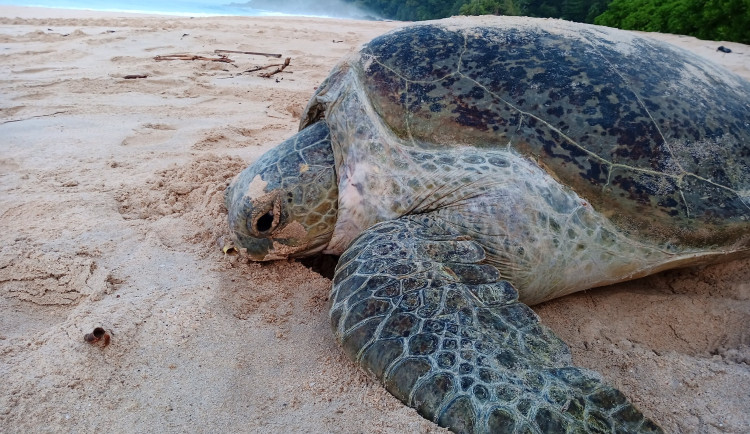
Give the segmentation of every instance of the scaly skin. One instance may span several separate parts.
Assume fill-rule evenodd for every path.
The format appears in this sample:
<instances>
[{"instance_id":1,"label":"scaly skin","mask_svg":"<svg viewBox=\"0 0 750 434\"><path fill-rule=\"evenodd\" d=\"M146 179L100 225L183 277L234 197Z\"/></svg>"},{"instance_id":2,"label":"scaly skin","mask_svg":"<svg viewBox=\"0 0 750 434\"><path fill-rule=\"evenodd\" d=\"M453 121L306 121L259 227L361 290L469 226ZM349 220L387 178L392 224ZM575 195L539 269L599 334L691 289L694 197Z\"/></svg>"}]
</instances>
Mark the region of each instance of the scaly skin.
<instances>
[{"instance_id":1,"label":"scaly skin","mask_svg":"<svg viewBox=\"0 0 750 434\"><path fill-rule=\"evenodd\" d=\"M480 433L582 433L586 432L657 433L660 429L633 407L620 392L603 383L595 372L573 367L568 347L540 322L532 310L518 301L516 289L501 277L495 268L484 263L485 252L478 243L468 240L434 214L422 214L377 224L360 236L339 260L331 300L331 320L334 333L348 355L381 380L389 391L426 418L457 432Z\"/></svg>"},{"instance_id":2,"label":"scaly skin","mask_svg":"<svg viewBox=\"0 0 750 434\"><path fill-rule=\"evenodd\" d=\"M350 356L382 381L388 390L425 417L458 432L661 432L618 391L602 383L597 374L572 366L568 347L543 326L527 305L596 286L638 277L669 268L748 256L750 248L750 84L700 58L628 33L565 22L484 18L480 27L464 19L411 27L379 37L338 66L311 99L297 135L270 151L236 178L226 193L229 222L237 243L256 261L303 256L323 251L342 255L333 282L331 321L337 339Z\"/></svg>"},{"instance_id":3,"label":"scaly skin","mask_svg":"<svg viewBox=\"0 0 750 434\"><path fill-rule=\"evenodd\" d=\"M265 154L247 169L242 172L232 181L225 194L229 226L237 245L245 250L252 259L262 261L309 255L323 250L329 242L336 218L338 194L336 187L336 177L328 127L323 121L300 132Z\"/></svg>"}]
</instances>

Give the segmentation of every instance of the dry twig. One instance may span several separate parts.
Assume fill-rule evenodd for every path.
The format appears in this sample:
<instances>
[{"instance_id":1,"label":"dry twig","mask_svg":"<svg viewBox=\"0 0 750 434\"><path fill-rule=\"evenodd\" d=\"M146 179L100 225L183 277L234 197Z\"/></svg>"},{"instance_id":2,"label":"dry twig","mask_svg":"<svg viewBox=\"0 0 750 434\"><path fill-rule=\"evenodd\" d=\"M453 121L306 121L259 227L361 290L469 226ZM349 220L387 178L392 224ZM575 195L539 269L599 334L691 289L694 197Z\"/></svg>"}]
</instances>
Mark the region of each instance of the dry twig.
<instances>
[{"instance_id":1,"label":"dry twig","mask_svg":"<svg viewBox=\"0 0 750 434\"><path fill-rule=\"evenodd\" d=\"M187 54L176 54L172 55L160 55L153 58L157 61L176 60L190 60L188 61L197 60L212 61L216 62L233 63L234 61L226 56L221 55L221 56L217 58L213 58L195 55Z\"/></svg>"},{"instance_id":2,"label":"dry twig","mask_svg":"<svg viewBox=\"0 0 750 434\"><path fill-rule=\"evenodd\" d=\"M267 53L257 52L244 51L230 50L226 50L218 49L213 51L217 54L226 53L244 54L251 55L257 55L269 57L281 58L282 54Z\"/></svg>"},{"instance_id":3,"label":"dry twig","mask_svg":"<svg viewBox=\"0 0 750 434\"><path fill-rule=\"evenodd\" d=\"M260 77L269 78L274 75L281 72L288 66L289 66L291 58L289 57L287 58L286 58L283 64L269 65L261 69L265 69L270 67L277 66L277 69L271 72L259 74Z\"/></svg>"}]
</instances>

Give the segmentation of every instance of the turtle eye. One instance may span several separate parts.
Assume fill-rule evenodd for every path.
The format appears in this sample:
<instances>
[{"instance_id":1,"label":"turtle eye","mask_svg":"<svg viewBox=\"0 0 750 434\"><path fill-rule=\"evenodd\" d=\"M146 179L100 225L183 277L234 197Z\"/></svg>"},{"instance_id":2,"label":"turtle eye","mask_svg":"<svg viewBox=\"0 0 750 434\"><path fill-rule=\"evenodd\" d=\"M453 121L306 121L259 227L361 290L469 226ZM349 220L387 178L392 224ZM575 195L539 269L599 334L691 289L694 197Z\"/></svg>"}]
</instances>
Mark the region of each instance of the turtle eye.
<instances>
[{"instance_id":1,"label":"turtle eye","mask_svg":"<svg viewBox=\"0 0 750 434\"><path fill-rule=\"evenodd\" d=\"M256 230L260 233L266 232L266 231L270 230L273 224L274 216L273 210L270 210L257 219L256 224Z\"/></svg>"}]
</instances>

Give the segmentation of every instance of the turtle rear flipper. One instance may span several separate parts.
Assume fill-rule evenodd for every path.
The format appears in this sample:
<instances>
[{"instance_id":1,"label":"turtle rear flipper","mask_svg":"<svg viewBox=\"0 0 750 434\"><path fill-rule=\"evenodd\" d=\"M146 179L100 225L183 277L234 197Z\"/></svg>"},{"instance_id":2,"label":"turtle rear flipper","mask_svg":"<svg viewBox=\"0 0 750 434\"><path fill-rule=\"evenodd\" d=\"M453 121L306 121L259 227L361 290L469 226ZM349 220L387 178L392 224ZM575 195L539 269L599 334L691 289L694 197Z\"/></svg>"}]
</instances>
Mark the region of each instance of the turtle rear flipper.
<instances>
[{"instance_id":1,"label":"turtle rear flipper","mask_svg":"<svg viewBox=\"0 0 750 434\"><path fill-rule=\"evenodd\" d=\"M354 241L341 258L335 274L330 315L335 335L349 355L368 371L376 375L391 393L429 419L458 432L661 432L660 428L646 418L617 390L603 383L597 373L573 366L568 346L546 328L531 309L518 301L518 292L493 266L483 264L484 250L479 244L443 228L428 214L405 217L373 226Z\"/></svg>"}]
</instances>

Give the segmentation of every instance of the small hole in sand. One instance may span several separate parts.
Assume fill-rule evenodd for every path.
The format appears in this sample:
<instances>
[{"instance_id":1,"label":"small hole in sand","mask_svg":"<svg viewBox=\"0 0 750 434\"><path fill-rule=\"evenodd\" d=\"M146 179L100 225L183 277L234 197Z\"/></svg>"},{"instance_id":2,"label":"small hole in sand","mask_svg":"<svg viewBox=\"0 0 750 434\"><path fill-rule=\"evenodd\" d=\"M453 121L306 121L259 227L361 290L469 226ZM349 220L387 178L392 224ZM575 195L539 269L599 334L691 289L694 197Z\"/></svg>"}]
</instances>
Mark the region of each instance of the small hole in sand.
<instances>
[{"instance_id":1,"label":"small hole in sand","mask_svg":"<svg viewBox=\"0 0 750 434\"><path fill-rule=\"evenodd\" d=\"M105 330L104 329L100 327L96 327L93 331L93 334L95 338L99 339L105 334Z\"/></svg>"}]
</instances>

